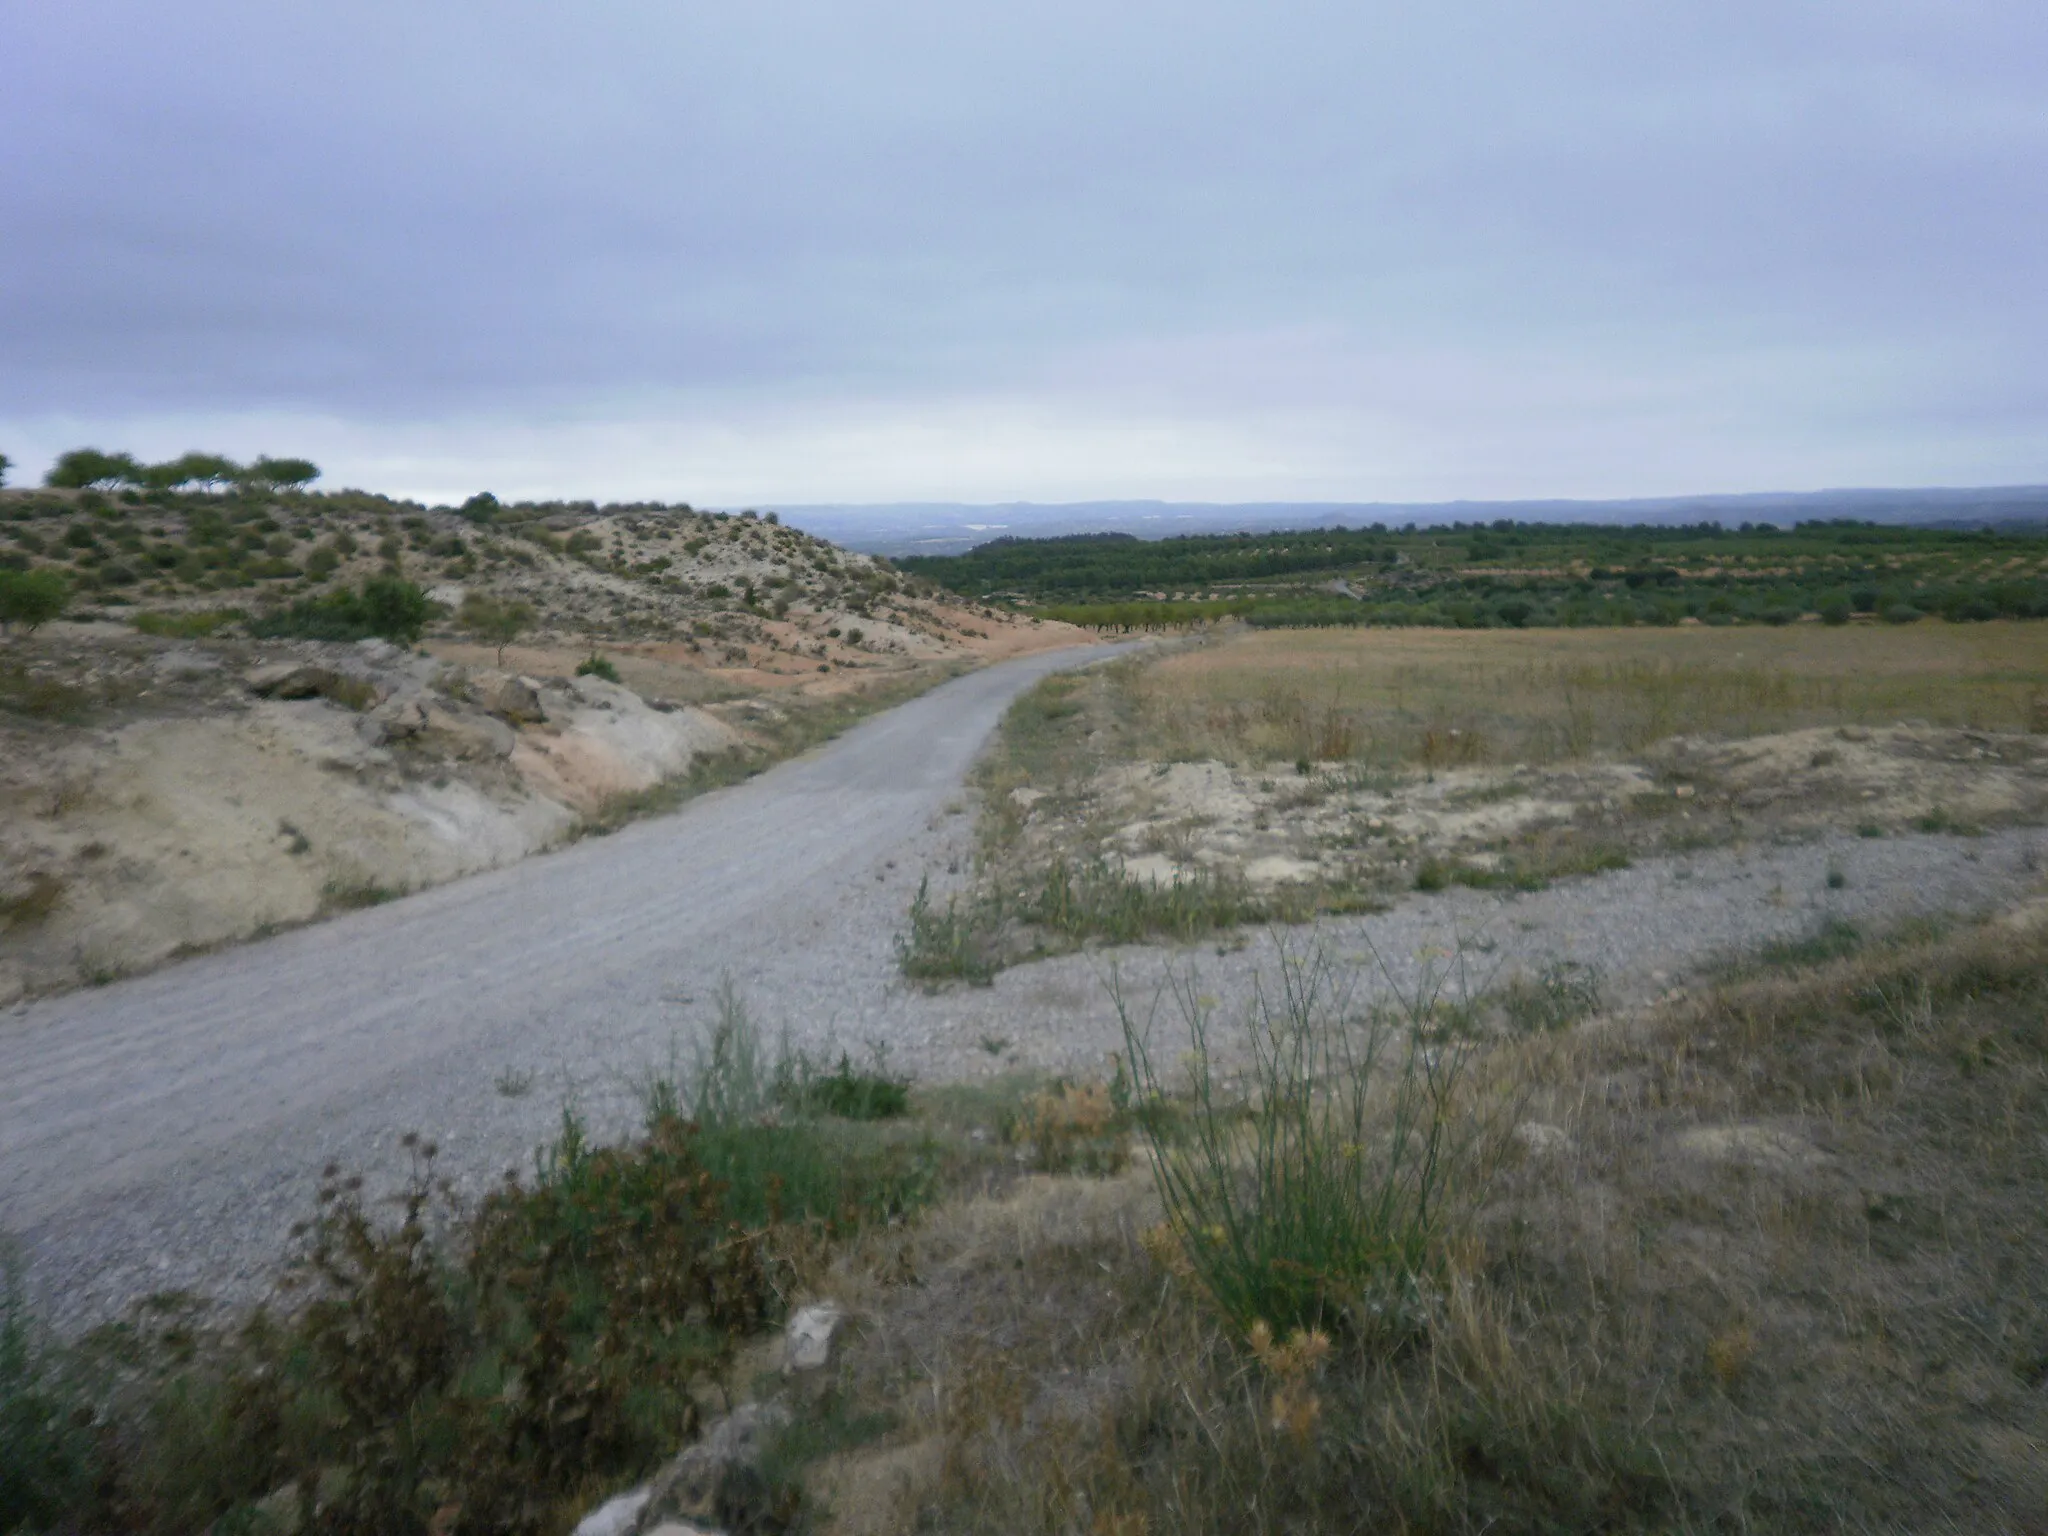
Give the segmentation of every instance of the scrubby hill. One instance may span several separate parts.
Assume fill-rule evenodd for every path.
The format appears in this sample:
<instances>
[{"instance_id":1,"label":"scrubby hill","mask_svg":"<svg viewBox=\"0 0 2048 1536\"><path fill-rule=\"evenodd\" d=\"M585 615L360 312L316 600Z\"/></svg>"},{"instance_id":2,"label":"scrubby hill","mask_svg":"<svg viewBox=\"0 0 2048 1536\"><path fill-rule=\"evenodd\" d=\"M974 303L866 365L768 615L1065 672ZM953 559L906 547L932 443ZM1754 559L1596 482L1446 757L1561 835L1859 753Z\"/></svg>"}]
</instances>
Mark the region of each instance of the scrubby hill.
<instances>
[{"instance_id":1,"label":"scrubby hill","mask_svg":"<svg viewBox=\"0 0 2048 1536\"><path fill-rule=\"evenodd\" d=\"M0 491L0 654L0 1006L500 865L761 767L970 664L1078 639L1081 632L942 599L931 585L752 513L730 516L660 505L422 506L355 492L314 494L270 481L221 489ZM58 591L58 604L25 602L26 588Z\"/></svg>"},{"instance_id":2,"label":"scrubby hill","mask_svg":"<svg viewBox=\"0 0 2048 1536\"><path fill-rule=\"evenodd\" d=\"M445 609L435 622L452 635L462 599L473 591L528 602L536 609L536 634L596 641L675 640L715 663L841 664L867 656L931 657L984 634L979 618L875 557L849 553L767 517L699 512L685 505L565 503L506 505L479 496L455 511L355 492L324 494L268 487L220 492L0 491L0 562L17 570L54 569L70 584L77 605L116 617L155 614L192 629L214 622L254 623L388 574L417 582Z\"/></svg>"}]
</instances>

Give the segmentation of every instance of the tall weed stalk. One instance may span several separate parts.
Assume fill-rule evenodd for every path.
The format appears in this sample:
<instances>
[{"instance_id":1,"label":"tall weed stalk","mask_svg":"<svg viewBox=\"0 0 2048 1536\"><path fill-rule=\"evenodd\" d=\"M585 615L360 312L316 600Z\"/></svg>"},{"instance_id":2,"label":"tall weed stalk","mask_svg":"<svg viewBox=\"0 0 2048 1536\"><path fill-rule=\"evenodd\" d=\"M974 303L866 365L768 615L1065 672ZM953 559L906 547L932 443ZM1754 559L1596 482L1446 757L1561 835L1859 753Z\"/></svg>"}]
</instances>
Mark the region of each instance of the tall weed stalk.
<instances>
[{"instance_id":1,"label":"tall weed stalk","mask_svg":"<svg viewBox=\"0 0 2048 1536\"><path fill-rule=\"evenodd\" d=\"M1476 1140L1457 1103L1466 1059L1463 1047L1430 1043L1448 973L1428 973L1412 996L1357 1008L1358 987L1318 950L1303 958L1282 952L1277 990L1257 984L1244 1041L1245 1089L1234 1093L1214 1040L1213 1005L1198 995L1192 973L1175 978L1168 988L1187 1035L1185 1084L1171 1081L1155 1057L1154 1029L1160 998L1142 1028L1112 982L1134 1084L1142 1103L1184 1096L1188 1104L1169 1135L1163 1116L1142 1116L1169 1225L1190 1268L1232 1323L1247 1334L1258 1321L1280 1330L1335 1326L1362 1333L1406 1330L1418 1321L1454 1188Z\"/></svg>"}]
</instances>

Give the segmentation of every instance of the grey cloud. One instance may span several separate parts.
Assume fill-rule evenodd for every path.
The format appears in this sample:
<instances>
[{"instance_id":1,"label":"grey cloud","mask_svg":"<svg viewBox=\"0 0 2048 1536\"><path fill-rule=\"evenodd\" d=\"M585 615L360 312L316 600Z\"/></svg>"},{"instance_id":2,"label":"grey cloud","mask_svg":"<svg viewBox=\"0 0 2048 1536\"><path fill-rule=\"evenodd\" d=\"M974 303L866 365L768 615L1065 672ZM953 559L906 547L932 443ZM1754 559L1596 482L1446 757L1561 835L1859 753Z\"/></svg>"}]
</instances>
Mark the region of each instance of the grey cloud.
<instances>
[{"instance_id":1,"label":"grey cloud","mask_svg":"<svg viewBox=\"0 0 2048 1536\"><path fill-rule=\"evenodd\" d=\"M1247 409L1321 385L1304 406L1367 411L1402 395L1384 361L1434 354L1627 377L1646 362L1713 383L1786 349L1823 358L1816 381L1866 358L1889 394L1827 440L1848 443L1916 412L2009 426L2041 396L2048 314L2039 277L2048 231L2048 14L2031 5L1852 3L1252 4L637 4L37 4L0 0L0 49L14 77L0 101L0 416L296 409L351 417L576 410L618 395L830 403L1026 390L1170 405L1190 387L1173 360L1234 336L1277 350ZM1229 413L1231 381L1211 369L1203 408ZM1444 399L1435 422L1454 441L1458 403Z\"/></svg>"}]
</instances>

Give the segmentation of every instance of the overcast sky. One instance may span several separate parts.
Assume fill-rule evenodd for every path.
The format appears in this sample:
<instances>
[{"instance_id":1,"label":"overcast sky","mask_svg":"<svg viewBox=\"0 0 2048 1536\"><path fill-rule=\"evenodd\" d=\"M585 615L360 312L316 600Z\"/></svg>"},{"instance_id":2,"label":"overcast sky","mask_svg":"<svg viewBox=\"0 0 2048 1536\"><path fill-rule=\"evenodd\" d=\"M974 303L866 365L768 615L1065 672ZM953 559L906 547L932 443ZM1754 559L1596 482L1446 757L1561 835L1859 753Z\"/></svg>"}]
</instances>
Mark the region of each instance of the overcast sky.
<instances>
[{"instance_id":1,"label":"overcast sky","mask_svg":"<svg viewBox=\"0 0 2048 1536\"><path fill-rule=\"evenodd\" d=\"M334 483L420 494L654 496L713 504L922 499L1392 499L1623 494L2048 481L2048 7L2039 0L1557 0L1316 3L1116 0L469 4L368 0L0 0L0 444L30 480L67 446L312 455Z\"/></svg>"}]
</instances>

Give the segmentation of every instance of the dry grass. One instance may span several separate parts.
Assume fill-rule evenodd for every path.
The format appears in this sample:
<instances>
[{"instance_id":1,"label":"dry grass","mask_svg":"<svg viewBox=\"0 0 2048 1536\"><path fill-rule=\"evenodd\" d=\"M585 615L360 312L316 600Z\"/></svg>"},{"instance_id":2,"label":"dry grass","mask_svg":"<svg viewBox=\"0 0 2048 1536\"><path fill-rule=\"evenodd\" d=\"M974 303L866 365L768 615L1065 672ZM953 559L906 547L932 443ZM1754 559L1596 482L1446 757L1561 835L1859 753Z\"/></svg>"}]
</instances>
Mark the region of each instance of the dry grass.
<instances>
[{"instance_id":1,"label":"dry grass","mask_svg":"<svg viewBox=\"0 0 2048 1536\"><path fill-rule=\"evenodd\" d=\"M1127 757L1158 760L1419 762L1434 768L1490 761L1540 762L1641 749L1670 735L1746 736L1816 725L1874 725L1912 718L1940 725L2011 731L2038 727L2048 689L2048 625L2003 622L1958 626L1633 629L1523 632L1336 631L1244 633L1125 674L1136 705Z\"/></svg>"},{"instance_id":2,"label":"dry grass","mask_svg":"<svg viewBox=\"0 0 2048 1536\"><path fill-rule=\"evenodd\" d=\"M845 1365L842 1390L899 1415L898 1447L941 1444L923 1476L898 1489L897 1528L991 1532L2041 1531L2048 1490L2048 931L2006 923L1946 936L1905 935L1817 965L1753 974L1649 1015L1499 1045L1474 1074L1529 1119L1445 1230L1422 1329L1400 1341L1340 1330L1329 1336L1227 1325L1170 1246L1144 1236L1156 1207L1139 1181L1035 1181L1009 1198L941 1216L897 1258L916 1285L871 1291L866 1340Z\"/></svg>"}]
</instances>

